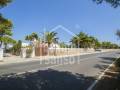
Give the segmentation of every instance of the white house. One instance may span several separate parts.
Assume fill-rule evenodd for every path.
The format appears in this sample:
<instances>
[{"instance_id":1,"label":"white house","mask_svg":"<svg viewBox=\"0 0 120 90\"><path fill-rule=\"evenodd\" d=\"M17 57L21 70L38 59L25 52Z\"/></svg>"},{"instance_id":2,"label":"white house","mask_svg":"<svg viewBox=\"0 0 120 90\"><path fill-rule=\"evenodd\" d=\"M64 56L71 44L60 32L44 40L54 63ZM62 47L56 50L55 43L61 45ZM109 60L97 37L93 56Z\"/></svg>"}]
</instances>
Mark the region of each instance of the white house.
<instances>
[{"instance_id":1,"label":"white house","mask_svg":"<svg viewBox=\"0 0 120 90\"><path fill-rule=\"evenodd\" d=\"M50 44L49 50L50 49L54 49L59 48L61 47L57 44L54 43Z\"/></svg>"},{"instance_id":2,"label":"white house","mask_svg":"<svg viewBox=\"0 0 120 90\"><path fill-rule=\"evenodd\" d=\"M25 47L30 45L30 43L26 43L22 42L22 47Z\"/></svg>"}]
</instances>

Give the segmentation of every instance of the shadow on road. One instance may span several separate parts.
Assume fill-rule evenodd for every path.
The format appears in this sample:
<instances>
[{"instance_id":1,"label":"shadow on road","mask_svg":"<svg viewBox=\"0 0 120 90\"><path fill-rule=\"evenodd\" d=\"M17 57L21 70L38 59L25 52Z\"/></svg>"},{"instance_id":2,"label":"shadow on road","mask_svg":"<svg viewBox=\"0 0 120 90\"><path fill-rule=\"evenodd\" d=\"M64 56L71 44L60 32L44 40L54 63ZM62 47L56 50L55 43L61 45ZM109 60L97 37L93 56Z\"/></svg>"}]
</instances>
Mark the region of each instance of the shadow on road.
<instances>
[{"instance_id":1,"label":"shadow on road","mask_svg":"<svg viewBox=\"0 0 120 90\"><path fill-rule=\"evenodd\" d=\"M93 67L103 70L104 70L109 66L107 65L97 64Z\"/></svg>"},{"instance_id":2,"label":"shadow on road","mask_svg":"<svg viewBox=\"0 0 120 90\"><path fill-rule=\"evenodd\" d=\"M95 79L96 78L90 77L85 77L84 75L80 74L73 74L70 72L62 72L50 69L46 70L44 70L33 73L28 73L21 75L12 75L11 77L3 76L0 77L0 90L86 90L88 86L89 87L92 84Z\"/></svg>"},{"instance_id":3,"label":"shadow on road","mask_svg":"<svg viewBox=\"0 0 120 90\"><path fill-rule=\"evenodd\" d=\"M104 60L100 61L101 63L106 64L110 64L117 58L107 57L98 57Z\"/></svg>"},{"instance_id":4,"label":"shadow on road","mask_svg":"<svg viewBox=\"0 0 120 90\"><path fill-rule=\"evenodd\" d=\"M117 58L109 57L98 57L102 59L101 61L100 59L100 64L93 65L95 66L93 67L103 70L104 70Z\"/></svg>"},{"instance_id":5,"label":"shadow on road","mask_svg":"<svg viewBox=\"0 0 120 90\"><path fill-rule=\"evenodd\" d=\"M118 54L120 54L120 52L115 53Z\"/></svg>"},{"instance_id":6,"label":"shadow on road","mask_svg":"<svg viewBox=\"0 0 120 90\"><path fill-rule=\"evenodd\" d=\"M117 58L111 57L98 57L104 60L111 61L113 61Z\"/></svg>"}]
</instances>

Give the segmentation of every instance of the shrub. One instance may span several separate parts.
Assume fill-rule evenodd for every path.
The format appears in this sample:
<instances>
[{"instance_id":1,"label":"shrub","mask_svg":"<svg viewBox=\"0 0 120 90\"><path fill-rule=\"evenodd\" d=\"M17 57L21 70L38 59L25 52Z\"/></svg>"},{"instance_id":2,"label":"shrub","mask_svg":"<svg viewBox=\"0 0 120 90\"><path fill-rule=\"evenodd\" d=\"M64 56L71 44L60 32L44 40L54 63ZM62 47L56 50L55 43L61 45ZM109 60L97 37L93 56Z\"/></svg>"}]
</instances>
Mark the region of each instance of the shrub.
<instances>
[{"instance_id":1,"label":"shrub","mask_svg":"<svg viewBox=\"0 0 120 90\"><path fill-rule=\"evenodd\" d=\"M19 56L21 52L22 41L21 43L20 39L10 50L11 51L13 55L15 55Z\"/></svg>"},{"instance_id":2,"label":"shrub","mask_svg":"<svg viewBox=\"0 0 120 90\"><path fill-rule=\"evenodd\" d=\"M26 52L26 58L30 58L33 51L31 48L29 49L27 49Z\"/></svg>"}]
</instances>

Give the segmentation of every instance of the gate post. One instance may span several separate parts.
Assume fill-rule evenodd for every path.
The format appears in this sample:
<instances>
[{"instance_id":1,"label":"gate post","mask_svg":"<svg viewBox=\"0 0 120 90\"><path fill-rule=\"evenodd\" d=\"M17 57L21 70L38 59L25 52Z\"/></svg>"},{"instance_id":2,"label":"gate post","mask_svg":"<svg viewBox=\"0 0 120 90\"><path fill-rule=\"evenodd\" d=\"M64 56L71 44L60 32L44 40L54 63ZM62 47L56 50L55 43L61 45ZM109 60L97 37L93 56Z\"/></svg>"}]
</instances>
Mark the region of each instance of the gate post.
<instances>
[{"instance_id":1,"label":"gate post","mask_svg":"<svg viewBox=\"0 0 120 90\"><path fill-rule=\"evenodd\" d=\"M21 56L22 58L26 58L26 48L22 48L21 51Z\"/></svg>"},{"instance_id":2,"label":"gate post","mask_svg":"<svg viewBox=\"0 0 120 90\"><path fill-rule=\"evenodd\" d=\"M31 57L35 57L35 46L34 48L33 46L32 51Z\"/></svg>"},{"instance_id":3,"label":"gate post","mask_svg":"<svg viewBox=\"0 0 120 90\"><path fill-rule=\"evenodd\" d=\"M3 60L3 50L4 49L0 48L0 60Z\"/></svg>"}]
</instances>

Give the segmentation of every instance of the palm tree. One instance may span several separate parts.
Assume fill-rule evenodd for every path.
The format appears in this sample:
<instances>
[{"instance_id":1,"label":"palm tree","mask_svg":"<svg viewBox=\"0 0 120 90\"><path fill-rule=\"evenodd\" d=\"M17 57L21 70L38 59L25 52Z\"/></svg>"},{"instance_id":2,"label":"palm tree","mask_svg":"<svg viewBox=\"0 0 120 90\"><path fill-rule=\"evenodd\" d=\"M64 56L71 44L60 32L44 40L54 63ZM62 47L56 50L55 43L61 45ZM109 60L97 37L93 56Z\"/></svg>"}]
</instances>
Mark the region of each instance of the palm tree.
<instances>
[{"instance_id":1,"label":"palm tree","mask_svg":"<svg viewBox=\"0 0 120 90\"><path fill-rule=\"evenodd\" d=\"M59 43L60 47L63 48L69 47L69 45L68 45L64 42Z\"/></svg>"},{"instance_id":2,"label":"palm tree","mask_svg":"<svg viewBox=\"0 0 120 90\"><path fill-rule=\"evenodd\" d=\"M90 41L90 47L95 48L96 49L101 47L101 44L98 39L92 36L89 37Z\"/></svg>"},{"instance_id":3,"label":"palm tree","mask_svg":"<svg viewBox=\"0 0 120 90\"><path fill-rule=\"evenodd\" d=\"M39 38L37 34L33 32L32 34L26 36L25 39L25 40L32 41L40 39Z\"/></svg>"},{"instance_id":4,"label":"palm tree","mask_svg":"<svg viewBox=\"0 0 120 90\"><path fill-rule=\"evenodd\" d=\"M46 32L45 35L45 40L48 44L48 48L50 45L50 44L54 42L54 43L58 41L57 40L58 38L56 37L57 33L55 32Z\"/></svg>"},{"instance_id":5,"label":"palm tree","mask_svg":"<svg viewBox=\"0 0 120 90\"><path fill-rule=\"evenodd\" d=\"M77 47L79 48L79 44L81 40L79 40L79 37L77 35L73 37L70 42L72 42L72 44L73 44Z\"/></svg>"},{"instance_id":6,"label":"palm tree","mask_svg":"<svg viewBox=\"0 0 120 90\"><path fill-rule=\"evenodd\" d=\"M38 34L33 32L32 34L26 36L25 39L25 40L30 41L32 46L35 47L38 42L35 41L39 41L39 37Z\"/></svg>"},{"instance_id":7,"label":"palm tree","mask_svg":"<svg viewBox=\"0 0 120 90\"><path fill-rule=\"evenodd\" d=\"M90 39L87 34L86 34L82 32L78 33L80 34L75 34L77 35L73 37L71 41L71 42L77 46L79 48L80 47L81 48L85 48L89 47Z\"/></svg>"},{"instance_id":8,"label":"palm tree","mask_svg":"<svg viewBox=\"0 0 120 90\"><path fill-rule=\"evenodd\" d=\"M110 49L114 47L113 46L111 42L106 41L102 42L102 46L101 44L102 48L106 49Z\"/></svg>"},{"instance_id":9,"label":"palm tree","mask_svg":"<svg viewBox=\"0 0 120 90\"><path fill-rule=\"evenodd\" d=\"M77 35L73 37L71 41L71 42L77 46L77 47L84 48L89 48L87 47L91 48L91 47L95 48L95 46L98 46L98 42L99 43L97 39L96 38L92 36L88 36L86 33L82 32L78 33L80 34L75 34Z\"/></svg>"}]
</instances>

